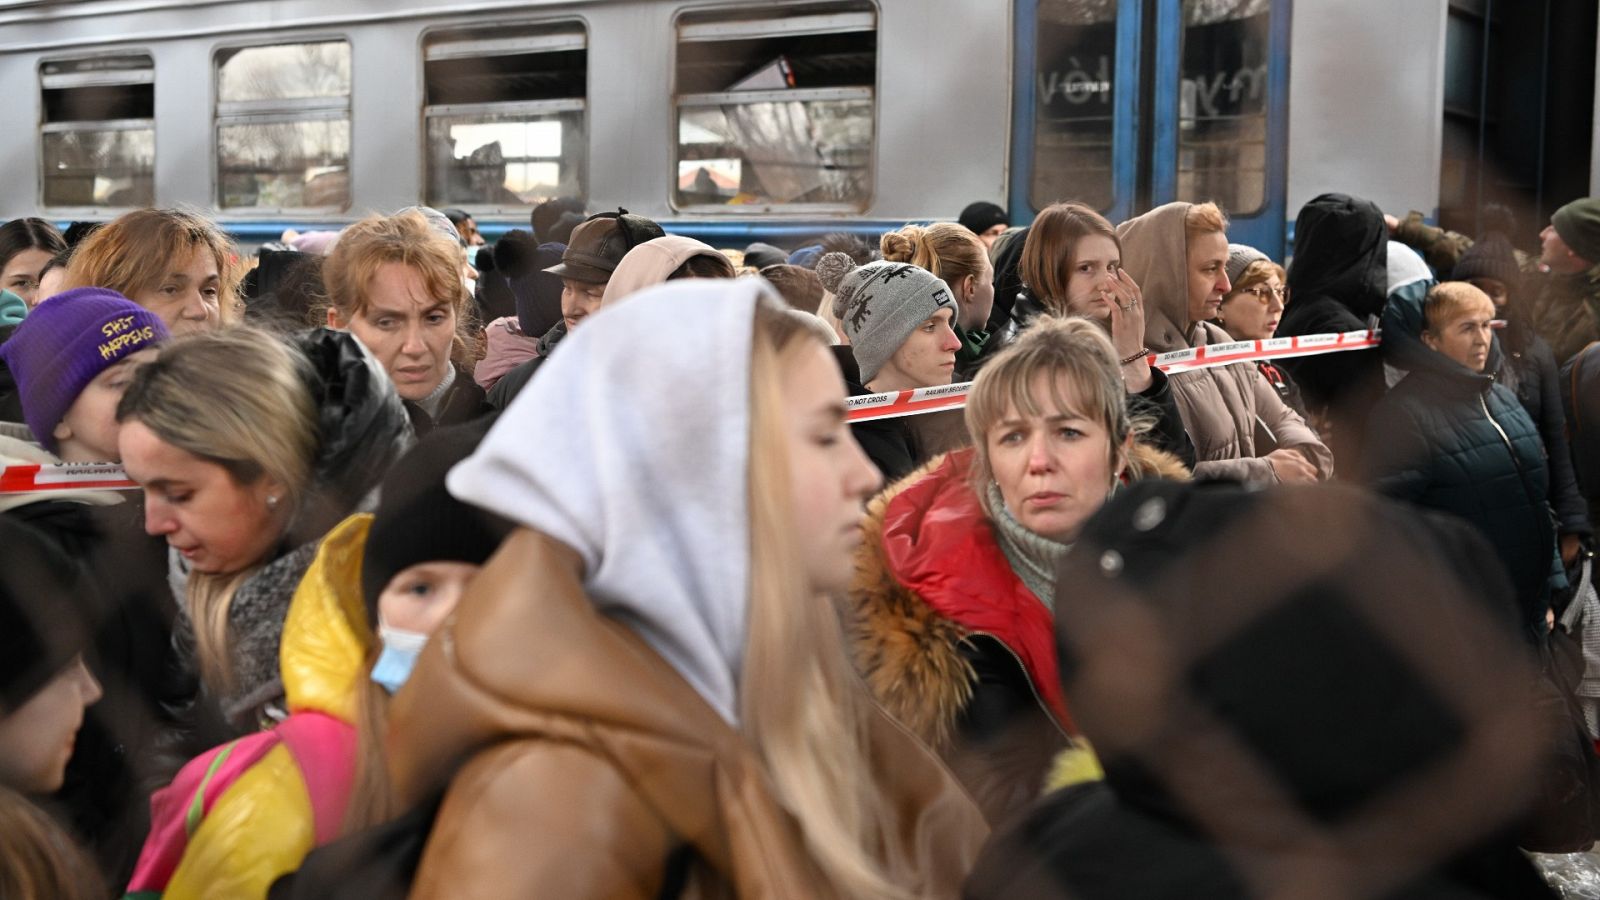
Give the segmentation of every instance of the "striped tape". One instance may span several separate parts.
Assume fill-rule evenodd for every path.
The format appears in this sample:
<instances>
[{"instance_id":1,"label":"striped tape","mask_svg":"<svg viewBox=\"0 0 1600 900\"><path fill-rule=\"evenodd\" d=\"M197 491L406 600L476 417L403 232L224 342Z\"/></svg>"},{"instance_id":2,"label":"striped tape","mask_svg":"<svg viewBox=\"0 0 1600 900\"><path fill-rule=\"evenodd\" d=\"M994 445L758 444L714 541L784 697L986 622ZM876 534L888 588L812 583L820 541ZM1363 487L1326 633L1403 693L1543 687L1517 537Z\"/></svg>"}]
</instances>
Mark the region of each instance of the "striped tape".
<instances>
[{"instance_id":1,"label":"striped tape","mask_svg":"<svg viewBox=\"0 0 1600 900\"><path fill-rule=\"evenodd\" d=\"M36 494L89 490L136 490L140 487L128 478L120 465L106 463L90 464L25 464L8 466L0 470L0 494Z\"/></svg>"},{"instance_id":2,"label":"striped tape","mask_svg":"<svg viewBox=\"0 0 1600 900\"><path fill-rule=\"evenodd\" d=\"M1210 345L1151 355L1148 360L1151 366L1169 374L1201 370L1243 362L1310 356L1375 348L1380 344L1380 333L1374 329L1349 332L1312 335ZM964 408L971 384L967 382L952 385L858 396L847 399L848 421L853 422L880 420Z\"/></svg>"}]
</instances>

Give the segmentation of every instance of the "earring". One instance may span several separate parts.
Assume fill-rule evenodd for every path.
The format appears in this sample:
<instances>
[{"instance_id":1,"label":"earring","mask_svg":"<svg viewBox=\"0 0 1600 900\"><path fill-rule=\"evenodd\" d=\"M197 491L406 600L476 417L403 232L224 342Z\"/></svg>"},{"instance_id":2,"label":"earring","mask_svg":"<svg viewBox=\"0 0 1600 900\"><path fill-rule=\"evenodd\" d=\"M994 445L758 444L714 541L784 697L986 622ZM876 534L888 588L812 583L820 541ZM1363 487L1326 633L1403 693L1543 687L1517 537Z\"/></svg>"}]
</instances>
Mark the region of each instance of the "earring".
<instances>
[{"instance_id":1,"label":"earring","mask_svg":"<svg viewBox=\"0 0 1600 900\"><path fill-rule=\"evenodd\" d=\"M276 495L268 495L266 502L269 508L275 508L279 501L279 497Z\"/></svg>"}]
</instances>

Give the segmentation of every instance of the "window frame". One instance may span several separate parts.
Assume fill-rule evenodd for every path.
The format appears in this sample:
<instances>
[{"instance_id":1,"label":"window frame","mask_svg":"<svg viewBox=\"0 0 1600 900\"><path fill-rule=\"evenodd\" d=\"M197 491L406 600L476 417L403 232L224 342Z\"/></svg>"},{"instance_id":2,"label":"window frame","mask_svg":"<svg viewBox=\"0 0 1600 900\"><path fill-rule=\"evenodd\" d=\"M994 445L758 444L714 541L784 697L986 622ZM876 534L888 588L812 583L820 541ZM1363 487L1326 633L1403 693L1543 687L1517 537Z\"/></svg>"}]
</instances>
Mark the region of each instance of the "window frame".
<instances>
[{"instance_id":1,"label":"window frame","mask_svg":"<svg viewBox=\"0 0 1600 900\"><path fill-rule=\"evenodd\" d=\"M819 1L775 4L764 9L793 10L792 14L764 19L747 18L753 10L748 6L717 6L680 9L673 15L670 59L671 113L669 117L667 205L674 213L724 217L777 214L801 216L863 216L875 205L878 189L877 172L880 152L883 61L881 46L874 49L872 82L870 86L680 93L678 87L680 49L684 43L708 43L765 37L790 37L863 32L868 29L843 27L854 21L870 20L874 40L883 33L883 9L878 0L858 0L871 9L830 11L818 9ZM755 203L743 205L679 203L681 112L686 109L779 102L854 101L870 101L872 133L866 166L870 175L866 191L858 203ZM723 17L685 24L683 18Z\"/></svg>"},{"instance_id":2,"label":"window frame","mask_svg":"<svg viewBox=\"0 0 1600 900\"><path fill-rule=\"evenodd\" d=\"M47 135L80 132L135 131L147 130L152 134L151 203L157 203L154 149L157 137L154 108L149 119L131 118L79 121L48 122L44 95L46 90L82 87L150 84L153 92L156 84L156 54L147 47L118 47L88 54L42 57L36 63L36 96L39 102L35 146L38 155L35 170L37 207L53 216L72 219L116 216L140 207L131 205L51 204L47 202L45 169ZM47 74L45 68L52 65L80 63L92 60L142 56L149 61L149 66L136 70L128 70Z\"/></svg>"},{"instance_id":3,"label":"window frame","mask_svg":"<svg viewBox=\"0 0 1600 900\"><path fill-rule=\"evenodd\" d=\"M592 147L589 111L591 28L587 19L572 15L443 25L423 29L419 36L419 74L422 102L419 113L420 191L424 203L433 203L437 198L430 197L430 160L429 133L431 120L467 116L525 115L534 116L577 112L582 114L583 154L577 165L580 196L587 196L590 179L589 165ZM481 58L574 51L584 51L584 96L580 98L480 102L476 103L428 104L427 64L432 61ZM476 217L527 217L535 205L505 205L451 202L443 205L463 210ZM530 33L507 37L472 38L466 35L489 28L524 29Z\"/></svg>"},{"instance_id":4,"label":"window frame","mask_svg":"<svg viewBox=\"0 0 1600 900\"><path fill-rule=\"evenodd\" d=\"M210 72L211 128L211 180L210 201L218 216L242 219L270 219L288 216L332 216L347 213L354 205L354 168L357 155L354 122L354 99L358 85L355 43L347 33L282 34L263 39L219 44L212 47ZM309 206L223 206L222 190L221 132L224 127L248 125L268 125L341 120L347 123L349 138L345 166L347 185L345 203L337 205ZM221 100L222 54L258 48L310 45L343 42L349 49L351 62L349 90L342 98L316 97L275 100L225 101Z\"/></svg>"}]
</instances>

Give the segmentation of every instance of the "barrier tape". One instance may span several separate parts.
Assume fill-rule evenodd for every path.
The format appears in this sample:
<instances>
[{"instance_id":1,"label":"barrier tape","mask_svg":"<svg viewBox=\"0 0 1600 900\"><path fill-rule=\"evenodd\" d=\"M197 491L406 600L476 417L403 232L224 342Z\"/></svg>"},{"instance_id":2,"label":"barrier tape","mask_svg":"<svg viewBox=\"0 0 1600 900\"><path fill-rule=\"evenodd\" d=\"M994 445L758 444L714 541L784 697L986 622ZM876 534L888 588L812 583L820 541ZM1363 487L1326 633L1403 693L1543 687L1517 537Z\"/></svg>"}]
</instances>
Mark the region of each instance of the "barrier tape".
<instances>
[{"instance_id":1,"label":"barrier tape","mask_svg":"<svg viewBox=\"0 0 1600 900\"><path fill-rule=\"evenodd\" d=\"M1202 370L1243 362L1312 356L1374 348L1380 344L1380 333L1374 329L1357 331L1216 344L1152 355L1148 359L1151 366L1169 374ZM951 385L858 396L847 399L847 420L853 423L886 419L964 408L971 384L967 382Z\"/></svg>"},{"instance_id":2,"label":"barrier tape","mask_svg":"<svg viewBox=\"0 0 1600 900\"><path fill-rule=\"evenodd\" d=\"M140 486L128 479L120 465L107 463L89 464L25 464L8 466L0 470L0 494L25 494L95 490L137 490Z\"/></svg>"}]
</instances>

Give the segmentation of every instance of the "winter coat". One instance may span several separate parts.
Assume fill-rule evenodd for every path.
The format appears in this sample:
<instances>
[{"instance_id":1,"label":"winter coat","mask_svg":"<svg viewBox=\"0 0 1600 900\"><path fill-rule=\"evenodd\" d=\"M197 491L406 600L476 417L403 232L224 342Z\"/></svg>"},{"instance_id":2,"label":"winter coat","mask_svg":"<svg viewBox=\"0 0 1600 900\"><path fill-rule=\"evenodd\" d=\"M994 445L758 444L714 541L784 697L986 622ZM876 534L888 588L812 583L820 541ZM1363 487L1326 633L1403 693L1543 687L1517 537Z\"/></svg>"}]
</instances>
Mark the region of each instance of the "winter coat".
<instances>
[{"instance_id":1,"label":"winter coat","mask_svg":"<svg viewBox=\"0 0 1600 900\"><path fill-rule=\"evenodd\" d=\"M1391 900L1553 900L1554 893L1500 829L1543 756L1488 751L1497 761L1463 777L1445 777L1478 740L1497 747L1520 740L1530 674L1517 643L1484 624L1508 586L1487 548L1470 527L1437 514L1420 514L1356 490L1318 485L1257 492L1225 484L1177 485L1145 482L1115 498L1091 521L1059 569L1056 623L1064 692L1104 763L1104 780L1056 791L995 834L971 876L964 895L969 900L1250 900L1311 894ZM1118 632L1136 658L1122 666L1105 658ZM1509 686L1504 693L1444 688L1482 682Z\"/></svg>"},{"instance_id":2,"label":"winter coat","mask_svg":"<svg viewBox=\"0 0 1600 900\"><path fill-rule=\"evenodd\" d=\"M1255 363L1257 370L1275 390L1286 405L1304 420L1307 415L1302 394L1298 385L1285 369L1269 360L1262 360Z\"/></svg>"},{"instance_id":3,"label":"winter coat","mask_svg":"<svg viewBox=\"0 0 1600 900\"><path fill-rule=\"evenodd\" d=\"M673 667L626 624L603 615L582 591L579 555L539 532L517 530L475 580L458 607L424 649L416 670L390 706L389 758L401 807L415 806L448 785L413 887L413 898L508 896L640 898L673 897L828 897L809 850L792 817L782 809L752 748ZM970 802L928 752L883 716L871 729L872 764L904 817L903 845L885 853L906 869L902 886L918 897L952 897L987 831Z\"/></svg>"},{"instance_id":4,"label":"winter coat","mask_svg":"<svg viewBox=\"0 0 1600 900\"><path fill-rule=\"evenodd\" d=\"M1249 363L1236 364L1169 375L1172 390L1186 430L1196 449L1196 478L1230 479L1269 484L1278 482L1272 466L1263 456L1275 449L1296 449L1314 465L1321 480L1333 476L1334 455ZM1233 341L1232 337L1214 324L1188 320L1185 217L1191 204L1173 202L1119 226L1127 271L1141 287L1146 305L1145 344L1155 352L1164 352ZM1276 439L1273 448L1255 446L1258 423Z\"/></svg>"},{"instance_id":5,"label":"winter coat","mask_svg":"<svg viewBox=\"0 0 1600 900\"><path fill-rule=\"evenodd\" d=\"M473 376L476 383L487 392L510 370L538 355L538 339L523 334L517 318L513 316L495 319L486 326L486 354L474 367Z\"/></svg>"},{"instance_id":6,"label":"winter coat","mask_svg":"<svg viewBox=\"0 0 1600 900\"><path fill-rule=\"evenodd\" d=\"M1587 536L1593 532L1586 503L1578 487L1567 431L1567 408L1562 401L1560 373L1549 345L1516 316L1499 335L1503 353L1493 371L1497 382L1513 390L1522 406L1536 424L1545 450L1550 475L1547 502L1556 514L1559 533Z\"/></svg>"},{"instance_id":7,"label":"winter coat","mask_svg":"<svg viewBox=\"0 0 1600 900\"><path fill-rule=\"evenodd\" d=\"M1290 298L1275 334L1277 338L1354 331L1373 328L1383 310L1387 293L1387 232L1382 212L1371 202L1339 194L1324 194L1309 202L1297 216L1294 255L1288 274ZM1381 355L1372 351L1352 351L1286 359L1280 363L1300 387L1307 412L1319 423L1345 477L1360 478L1355 468L1362 457L1365 427L1373 407L1386 390Z\"/></svg>"},{"instance_id":8,"label":"winter coat","mask_svg":"<svg viewBox=\"0 0 1600 900\"><path fill-rule=\"evenodd\" d=\"M942 456L883 492L869 504L850 597L849 636L858 669L883 707L937 751L979 803L990 823L997 823L1038 796L1052 760L1075 731L1057 679L1052 615L1010 567L970 481L973 453L969 450ZM1160 478L1187 479L1188 473L1175 457L1138 443L1133 453Z\"/></svg>"},{"instance_id":9,"label":"winter coat","mask_svg":"<svg viewBox=\"0 0 1600 900\"><path fill-rule=\"evenodd\" d=\"M1553 568L1559 573L1553 517L1547 503L1549 472L1538 430L1513 393L1486 374L1473 372L1422 344L1423 304L1432 282L1425 279L1392 293L1383 318L1384 361L1408 373L1373 410L1363 470L1374 489L1390 497L1460 517L1475 526L1489 541L1511 577L1521 621L1531 639L1544 634Z\"/></svg>"},{"instance_id":10,"label":"winter coat","mask_svg":"<svg viewBox=\"0 0 1600 900\"><path fill-rule=\"evenodd\" d=\"M507 371L487 393L486 403L493 410L505 410L553 351L555 347L567 334L567 327L564 320L556 323L538 341L535 356Z\"/></svg>"},{"instance_id":11,"label":"winter coat","mask_svg":"<svg viewBox=\"0 0 1600 900\"><path fill-rule=\"evenodd\" d=\"M1591 345L1568 361L1560 370L1560 385L1577 481L1588 508L1591 523L1600 517L1600 345Z\"/></svg>"},{"instance_id":12,"label":"winter coat","mask_svg":"<svg viewBox=\"0 0 1600 900\"><path fill-rule=\"evenodd\" d=\"M456 366L454 380L440 401L437 413L431 415L414 401L404 401L405 408L416 436L421 437L436 428L460 424L474 420L489 411L485 390L474 381L472 375L463 368Z\"/></svg>"},{"instance_id":13,"label":"winter coat","mask_svg":"<svg viewBox=\"0 0 1600 900\"><path fill-rule=\"evenodd\" d=\"M339 835L356 769L356 706L374 630L367 621L360 586L360 566L371 515L352 516L328 535L294 597L283 628L281 671L288 717L270 730L245 736L190 761L172 783L151 798L152 826L128 890L129 897L204 898L261 898L279 876L296 868L309 851Z\"/></svg>"}]
</instances>

